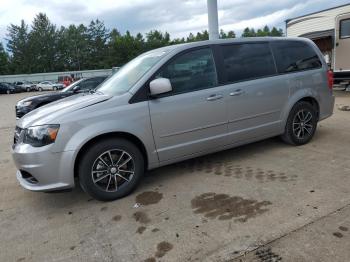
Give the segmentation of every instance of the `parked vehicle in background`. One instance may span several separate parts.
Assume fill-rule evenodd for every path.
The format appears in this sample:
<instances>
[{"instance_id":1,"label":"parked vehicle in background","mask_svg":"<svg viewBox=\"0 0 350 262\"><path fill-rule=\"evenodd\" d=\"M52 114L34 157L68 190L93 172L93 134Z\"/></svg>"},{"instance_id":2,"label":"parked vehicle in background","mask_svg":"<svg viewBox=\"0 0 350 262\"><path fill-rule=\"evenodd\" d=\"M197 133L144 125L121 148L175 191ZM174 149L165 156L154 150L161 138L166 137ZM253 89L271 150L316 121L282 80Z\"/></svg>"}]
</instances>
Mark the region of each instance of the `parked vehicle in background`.
<instances>
[{"instance_id":1,"label":"parked vehicle in background","mask_svg":"<svg viewBox=\"0 0 350 262\"><path fill-rule=\"evenodd\" d=\"M19 93L23 91L21 87L16 85L12 83L5 82L5 84L6 84L14 88L15 89L15 93Z\"/></svg>"},{"instance_id":2,"label":"parked vehicle in background","mask_svg":"<svg viewBox=\"0 0 350 262\"><path fill-rule=\"evenodd\" d=\"M17 177L22 187L35 191L47 191L74 187L76 177L86 193L99 200L113 200L127 195L136 187L146 170L206 154L275 136L281 136L287 143L298 146L308 143L315 133L318 122L332 115L334 103L332 88L332 76L319 50L312 41L301 38L263 38L203 41L169 46L144 53L125 65L90 94L67 98L60 102L50 104L23 117L17 122L12 153L17 169Z\"/></svg>"},{"instance_id":3,"label":"parked vehicle in background","mask_svg":"<svg viewBox=\"0 0 350 262\"><path fill-rule=\"evenodd\" d=\"M101 77L96 77L81 79L73 83L61 91L57 92L28 97L19 101L16 105L15 109L16 111L16 118L18 119L31 111L49 103L71 96L75 94L84 93L93 90L107 78L107 76L99 76Z\"/></svg>"},{"instance_id":4,"label":"parked vehicle in background","mask_svg":"<svg viewBox=\"0 0 350 262\"><path fill-rule=\"evenodd\" d=\"M0 83L0 94L9 94L16 93L16 88L6 83Z\"/></svg>"},{"instance_id":5,"label":"parked vehicle in background","mask_svg":"<svg viewBox=\"0 0 350 262\"><path fill-rule=\"evenodd\" d=\"M33 83L28 81L16 81L18 82L14 82L13 84L21 88L23 92L24 91L27 92L34 91L36 87L37 86Z\"/></svg>"},{"instance_id":6,"label":"parked vehicle in background","mask_svg":"<svg viewBox=\"0 0 350 262\"><path fill-rule=\"evenodd\" d=\"M64 85L59 83L55 83L51 81L45 81L38 83L36 86L36 90L39 91L53 91L60 90L64 88Z\"/></svg>"},{"instance_id":7,"label":"parked vehicle in background","mask_svg":"<svg viewBox=\"0 0 350 262\"><path fill-rule=\"evenodd\" d=\"M76 72L78 73L73 73L69 75L66 75L58 76L58 83L60 83L64 85L64 87L66 87L68 86L75 81L76 81L83 78L82 73L80 72Z\"/></svg>"}]
</instances>

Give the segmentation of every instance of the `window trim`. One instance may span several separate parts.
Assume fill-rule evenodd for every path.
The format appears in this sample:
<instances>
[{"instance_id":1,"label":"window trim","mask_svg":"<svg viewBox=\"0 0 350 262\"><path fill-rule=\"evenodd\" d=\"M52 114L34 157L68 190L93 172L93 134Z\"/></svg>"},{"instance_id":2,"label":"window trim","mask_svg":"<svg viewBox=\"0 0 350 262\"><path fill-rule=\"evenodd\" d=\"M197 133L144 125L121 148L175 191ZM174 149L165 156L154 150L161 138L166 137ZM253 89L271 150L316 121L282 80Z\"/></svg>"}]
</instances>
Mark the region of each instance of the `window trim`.
<instances>
[{"instance_id":1,"label":"window trim","mask_svg":"<svg viewBox=\"0 0 350 262\"><path fill-rule=\"evenodd\" d=\"M220 62L222 66L221 70L223 71L222 75L223 73L222 85L230 85L234 84L239 83L256 80L264 78L274 77L279 75L278 73L276 60L274 54L272 50L271 43L270 41L256 41L252 42L240 42L234 43L220 44L218 45L219 47L237 45L261 44L267 44L273 61L273 64L275 72L272 74L258 77L254 77L240 80L236 81L231 81L231 82L227 80L227 75L224 64L224 60L223 53L221 48L219 48L220 56Z\"/></svg>"},{"instance_id":2,"label":"window trim","mask_svg":"<svg viewBox=\"0 0 350 262\"><path fill-rule=\"evenodd\" d=\"M148 79L137 91L131 98L129 101L129 104L141 102L160 98L179 95L187 93L199 91L217 87L220 86L220 80L218 70L218 61L213 47L216 45L212 44L208 44L210 45L206 45L194 47L183 50L179 52L174 55L159 68L156 72L151 75ZM154 80L154 77L169 64L179 57L187 53L198 50L202 50L200 49L208 49L211 51L214 64L215 72L217 76L217 85L210 87L206 88L198 89L188 92L177 93L175 94L172 92L167 93L159 95L155 98L150 97L149 90L149 85L152 80Z\"/></svg>"},{"instance_id":3,"label":"window trim","mask_svg":"<svg viewBox=\"0 0 350 262\"><path fill-rule=\"evenodd\" d=\"M339 39L345 39L350 38L350 34L346 36L342 37L342 22L345 21L350 21L350 18L346 18L344 19L343 19L339 21Z\"/></svg>"}]
</instances>

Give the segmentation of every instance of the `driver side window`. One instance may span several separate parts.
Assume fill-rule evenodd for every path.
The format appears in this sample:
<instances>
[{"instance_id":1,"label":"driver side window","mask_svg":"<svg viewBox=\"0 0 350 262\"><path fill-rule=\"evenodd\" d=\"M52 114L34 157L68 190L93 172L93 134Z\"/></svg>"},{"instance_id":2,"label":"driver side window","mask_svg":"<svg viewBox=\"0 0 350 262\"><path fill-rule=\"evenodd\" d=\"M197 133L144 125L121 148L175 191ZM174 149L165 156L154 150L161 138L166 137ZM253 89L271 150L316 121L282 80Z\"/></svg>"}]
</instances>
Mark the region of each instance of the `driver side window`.
<instances>
[{"instance_id":1,"label":"driver side window","mask_svg":"<svg viewBox=\"0 0 350 262\"><path fill-rule=\"evenodd\" d=\"M190 51L177 57L172 61L168 64L164 66L156 77L157 78L167 78L170 80L173 89L172 94L177 94L195 91L198 90L205 89L217 86L217 76L213 57L212 52L210 48L197 49L199 50Z\"/></svg>"}]
</instances>

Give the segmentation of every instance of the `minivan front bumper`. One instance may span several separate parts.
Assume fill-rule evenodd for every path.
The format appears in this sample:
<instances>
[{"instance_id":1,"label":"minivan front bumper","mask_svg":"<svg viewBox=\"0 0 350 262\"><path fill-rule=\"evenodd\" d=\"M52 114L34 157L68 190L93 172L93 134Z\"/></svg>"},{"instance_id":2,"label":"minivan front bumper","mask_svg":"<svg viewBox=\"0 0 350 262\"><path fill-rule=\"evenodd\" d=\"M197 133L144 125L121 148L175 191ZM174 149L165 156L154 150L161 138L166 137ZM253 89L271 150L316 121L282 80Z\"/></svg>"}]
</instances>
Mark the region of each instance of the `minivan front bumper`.
<instances>
[{"instance_id":1,"label":"minivan front bumper","mask_svg":"<svg viewBox=\"0 0 350 262\"><path fill-rule=\"evenodd\" d=\"M74 187L74 166L73 162L74 156L74 151L68 151L57 153L50 152L51 145L36 148L26 144L17 144L12 149L12 156L18 170L16 175L18 180L22 187L32 191L49 191L65 189Z\"/></svg>"}]
</instances>

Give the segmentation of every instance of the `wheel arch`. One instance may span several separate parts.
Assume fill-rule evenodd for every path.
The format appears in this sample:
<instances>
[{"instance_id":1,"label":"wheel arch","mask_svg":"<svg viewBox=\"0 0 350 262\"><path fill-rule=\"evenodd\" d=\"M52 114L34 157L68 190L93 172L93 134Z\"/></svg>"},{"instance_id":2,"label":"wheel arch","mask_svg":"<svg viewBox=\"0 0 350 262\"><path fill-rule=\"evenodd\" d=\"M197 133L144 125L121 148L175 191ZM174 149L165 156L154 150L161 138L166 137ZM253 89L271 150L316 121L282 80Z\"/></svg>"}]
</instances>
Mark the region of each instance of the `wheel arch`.
<instances>
[{"instance_id":1,"label":"wheel arch","mask_svg":"<svg viewBox=\"0 0 350 262\"><path fill-rule=\"evenodd\" d=\"M296 93L289 98L287 104L284 108L282 115L282 120L283 126L282 124L283 129L284 129L290 112L296 103L303 101L308 103L312 105L315 109L317 113L317 117L319 120L320 112L320 102L319 100L320 98L317 93L314 92L314 90L298 90L300 91Z\"/></svg>"},{"instance_id":2,"label":"wheel arch","mask_svg":"<svg viewBox=\"0 0 350 262\"><path fill-rule=\"evenodd\" d=\"M139 149L144 159L145 170L149 169L148 168L148 158L146 148L142 141L136 136L132 134L125 132L109 132L107 133L101 134L92 138L85 143L79 150L74 162L74 177L78 177L78 170L79 162L84 153L91 145L95 143L104 139L111 138L122 138L127 140L136 145Z\"/></svg>"},{"instance_id":3,"label":"wheel arch","mask_svg":"<svg viewBox=\"0 0 350 262\"><path fill-rule=\"evenodd\" d=\"M315 108L317 116L317 121L319 118L320 110L319 106L319 102L315 98L311 96L306 96L308 97L304 97L298 100L295 104L299 102L306 102L310 104Z\"/></svg>"}]
</instances>

